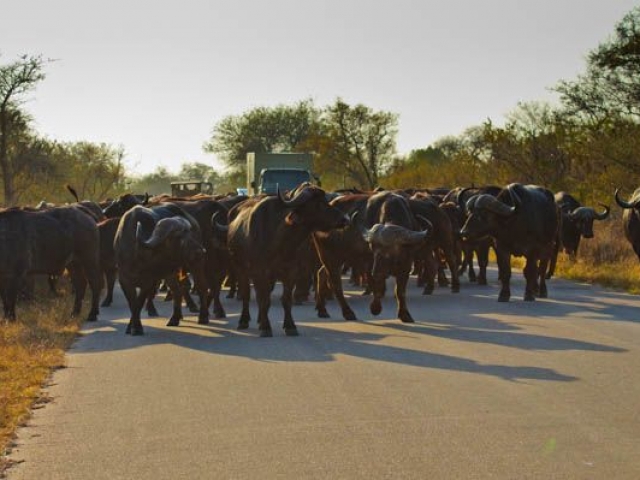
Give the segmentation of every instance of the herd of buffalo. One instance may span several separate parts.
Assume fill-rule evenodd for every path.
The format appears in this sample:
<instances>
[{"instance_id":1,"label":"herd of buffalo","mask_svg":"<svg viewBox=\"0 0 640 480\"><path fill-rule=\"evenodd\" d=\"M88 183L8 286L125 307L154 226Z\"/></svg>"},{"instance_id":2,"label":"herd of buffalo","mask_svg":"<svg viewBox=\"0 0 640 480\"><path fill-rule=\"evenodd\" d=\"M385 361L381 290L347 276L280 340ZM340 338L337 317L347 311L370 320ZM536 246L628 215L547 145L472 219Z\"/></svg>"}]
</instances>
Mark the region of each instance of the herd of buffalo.
<instances>
[{"instance_id":1,"label":"herd of buffalo","mask_svg":"<svg viewBox=\"0 0 640 480\"><path fill-rule=\"evenodd\" d=\"M453 293L460 292L459 276L466 272L470 281L486 284L486 271L490 247L495 250L501 287L497 301L506 302L510 299L511 255L526 257L524 301L547 297L546 280L552 276L560 249L575 257L581 237L593 237L593 220L605 220L611 210L605 205L602 212L583 206L565 191L554 194L541 186L513 184L504 187L404 190L366 192L351 190L329 192L305 183L293 191L272 196L248 197L235 195L182 198L127 194L106 202L79 201L63 206L14 207L0 210L0 291L6 320L15 320L17 299L33 294L33 274L46 274L55 290L55 277L67 271L75 294L73 314L79 314L87 283L92 295L87 321L97 321L101 291L106 278L107 294L100 306L110 306L116 276L128 302L131 314L127 334L142 335L141 311L145 306L149 316L157 315L153 300L163 280L173 298L173 312L167 325L177 326L182 318L182 300L198 315L198 323L208 324L210 306L215 319L226 316L220 298L223 282L230 286L229 296L239 295L243 306L237 329L248 329L250 321L250 284L254 285L260 336L273 336L268 316L274 283L282 281L285 335L297 335L291 305L306 298L314 287L318 316L327 318L326 300L331 296L339 303L345 320L357 320L342 291L342 275L349 270L353 281L371 295L370 312L380 314L388 276L396 277L397 317L404 322L414 322L406 302L406 286L411 274L415 274L426 295L432 293L435 283L449 284ZM640 258L640 188L626 202L615 191L615 200L623 210L624 233ZM191 298L190 291L196 291L199 304ZM480 269L477 275L473 264L474 255Z\"/></svg>"}]
</instances>

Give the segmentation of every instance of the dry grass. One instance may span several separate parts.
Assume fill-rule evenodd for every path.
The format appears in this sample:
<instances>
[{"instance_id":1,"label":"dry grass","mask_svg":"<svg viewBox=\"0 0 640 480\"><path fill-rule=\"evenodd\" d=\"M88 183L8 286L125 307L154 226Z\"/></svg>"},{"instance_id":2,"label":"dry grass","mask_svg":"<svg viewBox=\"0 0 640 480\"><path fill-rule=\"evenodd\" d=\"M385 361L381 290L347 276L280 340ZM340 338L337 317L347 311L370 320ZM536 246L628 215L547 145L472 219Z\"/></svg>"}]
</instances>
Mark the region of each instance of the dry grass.
<instances>
[{"instance_id":1,"label":"dry grass","mask_svg":"<svg viewBox=\"0 0 640 480\"><path fill-rule=\"evenodd\" d=\"M622 289L631 293L640 293L640 264L628 241L624 237L622 227L619 222L611 221L594 225L595 239L582 240L576 261L573 261L563 254L558 262L557 275L565 278L599 284L614 288Z\"/></svg>"},{"instance_id":2,"label":"dry grass","mask_svg":"<svg viewBox=\"0 0 640 480\"><path fill-rule=\"evenodd\" d=\"M624 236L620 219L603 222L595 222L594 227L595 238L587 240L582 239L576 260L570 259L568 255L561 253L558 259L555 275L567 279L596 284L627 291L636 294L640 293L640 264L630 244ZM512 258L512 268L522 269L524 265L524 258Z\"/></svg>"},{"instance_id":3,"label":"dry grass","mask_svg":"<svg viewBox=\"0 0 640 480\"><path fill-rule=\"evenodd\" d=\"M8 464L6 455L11 447L13 436L17 427L25 423L33 406L47 401L40 391L53 370L63 366L65 350L69 347L78 332L82 316L71 319L72 297L67 291L60 298L53 298L38 284L36 294L37 302L19 305L17 313L18 321L10 323L0 319L0 479Z\"/></svg>"}]
</instances>

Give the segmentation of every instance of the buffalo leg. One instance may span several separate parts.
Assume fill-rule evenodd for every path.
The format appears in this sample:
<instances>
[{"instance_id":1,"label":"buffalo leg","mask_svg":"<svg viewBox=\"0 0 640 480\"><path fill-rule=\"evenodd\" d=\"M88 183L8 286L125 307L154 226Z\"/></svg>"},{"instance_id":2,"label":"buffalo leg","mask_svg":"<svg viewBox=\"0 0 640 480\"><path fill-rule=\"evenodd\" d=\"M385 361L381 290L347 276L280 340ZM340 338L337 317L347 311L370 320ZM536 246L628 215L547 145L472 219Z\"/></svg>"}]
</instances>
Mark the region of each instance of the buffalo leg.
<instances>
[{"instance_id":1,"label":"buffalo leg","mask_svg":"<svg viewBox=\"0 0 640 480\"><path fill-rule=\"evenodd\" d=\"M487 285L487 269L489 258L489 245L483 246L485 245L479 247L475 250L477 258L479 273L477 279L478 285ZM475 277L475 271L474 274Z\"/></svg>"},{"instance_id":2,"label":"buffalo leg","mask_svg":"<svg viewBox=\"0 0 640 480\"><path fill-rule=\"evenodd\" d=\"M172 315L168 321L167 326L179 326L180 322L183 318L182 311L182 295L183 291L181 283L178 279L176 274L165 277L165 281L171 292L173 292L172 298L173 302L173 310Z\"/></svg>"},{"instance_id":3,"label":"buffalo leg","mask_svg":"<svg viewBox=\"0 0 640 480\"><path fill-rule=\"evenodd\" d=\"M111 305L113 301L113 293L116 276L116 269L109 269L104 272L106 280L106 288L107 292L105 297L101 304L102 307L106 307Z\"/></svg>"},{"instance_id":4,"label":"buffalo leg","mask_svg":"<svg viewBox=\"0 0 640 480\"><path fill-rule=\"evenodd\" d=\"M511 294L510 289L511 268L510 261L510 252L498 249L497 254L497 260L499 273L499 277L501 284L501 288L498 299L499 302L508 302Z\"/></svg>"},{"instance_id":5,"label":"buffalo leg","mask_svg":"<svg viewBox=\"0 0 640 480\"><path fill-rule=\"evenodd\" d=\"M546 274L549 263L549 257L541 257L539 264L538 272L537 272L539 280L539 298L548 298L548 293L546 283Z\"/></svg>"},{"instance_id":6,"label":"buffalo leg","mask_svg":"<svg viewBox=\"0 0 640 480\"><path fill-rule=\"evenodd\" d=\"M395 293L397 304L397 310L398 318L404 323L413 323L414 321L407 307L406 298L406 287L408 282L410 269L408 268L396 275L396 282Z\"/></svg>"},{"instance_id":7,"label":"buffalo leg","mask_svg":"<svg viewBox=\"0 0 640 480\"><path fill-rule=\"evenodd\" d=\"M449 248L444 250L445 260L451 274L451 293L459 293L460 289L460 284L457 266L457 258L453 249Z\"/></svg>"},{"instance_id":8,"label":"buffalo leg","mask_svg":"<svg viewBox=\"0 0 640 480\"><path fill-rule=\"evenodd\" d=\"M297 336L298 334L297 328L293 319L292 313L293 295L294 284L295 280L290 277L283 280L283 291L281 299L281 303L284 310L284 317L283 328L287 336Z\"/></svg>"},{"instance_id":9,"label":"buffalo leg","mask_svg":"<svg viewBox=\"0 0 640 480\"><path fill-rule=\"evenodd\" d=\"M529 255L526 259L526 264L523 273L526 280L526 284L524 296L524 301L535 301L535 294L538 289L537 282L538 278L538 260L536 255Z\"/></svg>"},{"instance_id":10,"label":"buffalo leg","mask_svg":"<svg viewBox=\"0 0 640 480\"><path fill-rule=\"evenodd\" d=\"M271 281L263 275L259 277L254 277L254 287L256 295L256 299L258 306L258 325L260 333L260 337L270 337L273 335L268 315L269 308L271 303L270 296L272 288L271 287Z\"/></svg>"},{"instance_id":11,"label":"buffalo leg","mask_svg":"<svg viewBox=\"0 0 640 480\"><path fill-rule=\"evenodd\" d=\"M238 292L242 303L242 310L239 321L238 326L238 330L243 330L248 328L251 317L250 316L249 306L250 296L250 285L248 276L243 273L237 275L236 279L238 288Z\"/></svg>"}]
</instances>

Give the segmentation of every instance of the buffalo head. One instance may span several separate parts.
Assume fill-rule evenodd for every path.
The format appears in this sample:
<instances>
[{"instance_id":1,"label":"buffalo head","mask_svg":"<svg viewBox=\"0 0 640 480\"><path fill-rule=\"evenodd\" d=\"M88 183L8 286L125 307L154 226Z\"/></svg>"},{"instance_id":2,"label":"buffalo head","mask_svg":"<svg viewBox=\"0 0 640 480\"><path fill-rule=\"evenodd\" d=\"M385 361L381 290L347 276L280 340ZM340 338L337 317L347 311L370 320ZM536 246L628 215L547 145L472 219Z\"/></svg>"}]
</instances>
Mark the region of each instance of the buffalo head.
<instances>
[{"instance_id":1,"label":"buffalo head","mask_svg":"<svg viewBox=\"0 0 640 480\"><path fill-rule=\"evenodd\" d=\"M514 205L510 206L500 201L494 196L487 194L476 195L470 198L467 202L465 208L468 214L468 216L460 232L461 237L480 238L487 236L496 226L501 220L507 219L512 217L516 214L518 202L517 195L509 189Z\"/></svg>"},{"instance_id":2,"label":"buffalo head","mask_svg":"<svg viewBox=\"0 0 640 480\"><path fill-rule=\"evenodd\" d=\"M292 199L286 199L278 188L278 196L280 200L287 208L292 210L286 214L286 223L291 226L298 225L303 225L313 231L327 231L347 226L350 220L338 209L330 205L327 200L325 192L321 189L312 185L305 185L304 187L297 189Z\"/></svg>"}]
</instances>

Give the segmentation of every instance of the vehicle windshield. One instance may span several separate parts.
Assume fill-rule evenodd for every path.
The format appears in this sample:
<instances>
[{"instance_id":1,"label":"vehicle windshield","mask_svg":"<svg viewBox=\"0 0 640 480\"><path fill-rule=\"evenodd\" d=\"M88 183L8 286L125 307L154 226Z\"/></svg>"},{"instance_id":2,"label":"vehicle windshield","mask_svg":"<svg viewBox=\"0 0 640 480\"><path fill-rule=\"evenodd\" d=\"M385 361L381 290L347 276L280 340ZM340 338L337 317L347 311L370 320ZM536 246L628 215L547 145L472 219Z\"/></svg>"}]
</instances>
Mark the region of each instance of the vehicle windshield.
<instances>
[{"instance_id":1,"label":"vehicle windshield","mask_svg":"<svg viewBox=\"0 0 640 480\"><path fill-rule=\"evenodd\" d=\"M262 177L261 192L269 194L276 194L278 186L281 192L292 190L299 186L301 183L310 181L310 176L308 171L302 170L271 170L271 169L264 172Z\"/></svg>"}]
</instances>

